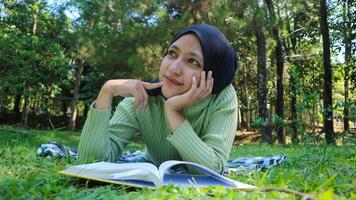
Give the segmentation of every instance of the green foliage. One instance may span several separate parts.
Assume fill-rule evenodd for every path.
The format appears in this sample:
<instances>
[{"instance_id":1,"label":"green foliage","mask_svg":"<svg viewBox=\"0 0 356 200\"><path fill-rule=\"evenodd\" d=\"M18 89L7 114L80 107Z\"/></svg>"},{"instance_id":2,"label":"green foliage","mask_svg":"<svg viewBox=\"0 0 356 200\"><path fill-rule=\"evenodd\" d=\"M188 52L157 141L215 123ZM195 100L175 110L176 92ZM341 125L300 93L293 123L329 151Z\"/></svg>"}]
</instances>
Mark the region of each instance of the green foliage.
<instances>
[{"instance_id":1,"label":"green foliage","mask_svg":"<svg viewBox=\"0 0 356 200\"><path fill-rule=\"evenodd\" d=\"M64 79L64 74L60 72L67 67L69 60L66 56L60 40L57 37L57 20L50 12L46 6L45 2L40 1L28 2L22 2L18 3L11 1L6 1L1 20L0 41L1 63L4 63L1 72L1 76L0 80L1 90L5 91L9 95L21 95L25 98L37 99L44 102L48 97L53 97L61 93L60 81ZM0 98L5 98L2 95Z\"/></svg>"},{"instance_id":2,"label":"green foliage","mask_svg":"<svg viewBox=\"0 0 356 200\"><path fill-rule=\"evenodd\" d=\"M322 101L323 89L322 46L319 28L318 1L273 1L277 20L270 20L265 2L260 0L246 1L166 1L154 0L134 1L96 0L92 1L74 0L56 2L35 0L31 1L4 0L0 4L0 118L7 118L6 114L16 110L18 116L25 111L26 99L31 110L37 114L46 108L52 117L63 117L61 125L65 123L71 101L78 98L79 117L83 117L84 108L93 102L105 80L116 78L133 78L148 80L156 78L167 44L175 33L182 28L194 23L208 23L219 27L229 40L238 53L238 69L233 83L237 92L241 114L245 124L259 126L267 123L258 119L258 102L257 48L255 34L255 23L260 23L266 37L267 77L268 88L267 101L270 110L268 118L277 126L283 126L287 129L291 129L291 111L290 106L292 95L296 96L298 134L302 135L322 123L324 110ZM355 65L355 22L351 20L356 14L352 1L331 0L329 10L329 17L333 62L333 93L335 118L342 119L344 104L352 111L355 107L356 70ZM284 60L284 120L274 116L276 96L276 59L273 51L276 44L271 30L274 25L278 26L282 41ZM81 63L84 67L78 94L74 94L75 73ZM351 56L343 62L345 45L351 39ZM349 81L349 104L344 102L345 91L344 86L345 81ZM356 116L350 112L350 123ZM350 75L345 76L347 68ZM20 121L10 121L15 124Z\"/></svg>"},{"instance_id":3,"label":"green foliage","mask_svg":"<svg viewBox=\"0 0 356 200\"><path fill-rule=\"evenodd\" d=\"M252 123L252 125L257 126L267 126L268 124L268 120L262 118L259 118L255 119Z\"/></svg>"},{"instance_id":4,"label":"green foliage","mask_svg":"<svg viewBox=\"0 0 356 200\"><path fill-rule=\"evenodd\" d=\"M0 127L0 185L0 197L7 199L53 199L73 199L77 198L96 199L195 199L199 198L210 199L299 199L290 194L275 191L266 193L258 191L249 192L224 189L220 187L198 188L182 188L170 186L155 190L145 189L133 189L124 187L88 182L74 178L60 175L56 172L71 164L77 164L74 159L48 159L35 157L38 145L50 141L57 141L70 146L77 147L80 133L72 132L27 130L8 127ZM235 146L232 150L230 158L258 156L287 155L289 159L282 165L263 172L254 172L240 176L234 174L230 175L231 178L262 187L273 187L286 188L310 194L318 198L331 197L335 199L348 199L355 195L355 189L353 184L355 177L355 158L356 152L352 145L348 146L334 147L322 145L313 145L306 143L302 145L283 146L275 145L253 145ZM127 149L136 148L142 149L142 142L130 145Z\"/></svg>"}]
</instances>

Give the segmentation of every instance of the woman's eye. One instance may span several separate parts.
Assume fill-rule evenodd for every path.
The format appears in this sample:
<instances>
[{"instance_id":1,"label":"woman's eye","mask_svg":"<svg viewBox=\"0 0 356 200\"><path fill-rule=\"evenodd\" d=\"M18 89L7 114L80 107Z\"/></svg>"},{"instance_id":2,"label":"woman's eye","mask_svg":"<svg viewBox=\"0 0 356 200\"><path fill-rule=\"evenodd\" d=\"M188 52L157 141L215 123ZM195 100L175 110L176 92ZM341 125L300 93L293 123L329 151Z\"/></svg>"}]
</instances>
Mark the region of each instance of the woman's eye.
<instances>
[{"instance_id":1,"label":"woman's eye","mask_svg":"<svg viewBox=\"0 0 356 200\"><path fill-rule=\"evenodd\" d=\"M170 50L166 53L169 55L175 57L177 55L176 52L172 51L174 50Z\"/></svg>"},{"instance_id":2,"label":"woman's eye","mask_svg":"<svg viewBox=\"0 0 356 200\"><path fill-rule=\"evenodd\" d=\"M191 58L187 61L190 63L194 65L195 65L199 66L199 62L195 59Z\"/></svg>"}]
</instances>

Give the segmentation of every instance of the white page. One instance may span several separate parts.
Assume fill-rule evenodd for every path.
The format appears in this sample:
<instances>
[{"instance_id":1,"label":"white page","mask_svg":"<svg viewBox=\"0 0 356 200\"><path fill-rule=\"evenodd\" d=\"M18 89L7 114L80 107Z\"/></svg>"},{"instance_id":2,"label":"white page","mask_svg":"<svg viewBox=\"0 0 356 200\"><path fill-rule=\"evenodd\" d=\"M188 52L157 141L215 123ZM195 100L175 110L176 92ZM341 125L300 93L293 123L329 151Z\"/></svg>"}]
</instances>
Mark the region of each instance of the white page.
<instances>
[{"instance_id":1,"label":"white page","mask_svg":"<svg viewBox=\"0 0 356 200\"><path fill-rule=\"evenodd\" d=\"M100 162L97 163L85 164L72 166L64 170L65 174L66 173L77 175L93 177L114 180L115 179L119 180L130 179L134 180L135 179L153 182L155 185L160 186L164 183L160 179L158 170L156 166L150 163L120 163Z\"/></svg>"}]
</instances>

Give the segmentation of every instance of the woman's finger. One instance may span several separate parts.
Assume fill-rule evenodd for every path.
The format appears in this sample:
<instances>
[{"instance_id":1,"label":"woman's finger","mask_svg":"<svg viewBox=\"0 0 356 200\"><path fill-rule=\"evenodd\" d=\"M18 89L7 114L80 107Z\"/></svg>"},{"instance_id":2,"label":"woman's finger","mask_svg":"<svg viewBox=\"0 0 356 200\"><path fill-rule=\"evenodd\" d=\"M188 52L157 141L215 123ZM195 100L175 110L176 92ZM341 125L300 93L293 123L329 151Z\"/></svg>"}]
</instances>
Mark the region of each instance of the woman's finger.
<instances>
[{"instance_id":1,"label":"woman's finger","mask_svg":"<svg viewBox=\"0 0 356 200\"><path fill-rule=\"evenodd\" d=\"M138 98L134 96L135 99L133 103L131 109L132 107L132 111L135 111L138 106L139 102Z\"/></svg>"},{"instance_id":2,"label":"woman's finger","mask_svg":"<svg viewBox=\"0 0 356 200\"><path fill-rule=\"evenodd\" d=\"M162 87L163 83L164 82L150 83L146 82L142 82L145 89L153 89L157 88Z\"/></svg>"},{"instance_id":3,"label":"woman's finger","mask_svg":"<svg viewBox=\"0 0 356 200\"><path fill-rule=\"evenodd\" d=\"M211 94L213 89L214 83L214 78L212 78L211 86L209 92L209 94Z\"/></svg>"},{"instance_id":4,"label":"woman's finger","mask_svg":"<svg viewBox=\"0 0 356 200\"><path fill-rule=\"evenodd\" d=\"M192 85L190 89L187 94L188 94L189 97L191 97L195 95L196 93L197 87L197 83L196 76L193 76L192 79Z\"/></svg>"},{"instance_id":5,"label":"woman's finger","mask_svg":"<svg viewBox=\"0 0 356 200\"><path fill-rule=\"evenodd\" d=\"M209 71L208 74L207 80L207 84L206 88L208 92L212 89L213 85L212 71Z\"/></svg>"},{"instance_id":6,"label":"woman's finger","mask_svg":"<svg viewBox=\"0 0 356 200\"><path fill-rule=\"evenodd\" d=\"M200 78L199 85L197 85L196 93L195 91L193 95L194 97L194 99L201 99L203 94L205 90L206 84L206 72L204 71L202 71L200 75Z\"/></svg>"},{"instance_id":7,"label":"woman's finger","mask_svg":"<svg viewBox=\"0 0 356 200\"><path fill-rule=\"evenodd\" d=\"M191 99L193 100L194 99L200 99L202 94L203 89L202 91L201 87L198 87L198 82L196 78L197 77L194 77L194 81L193 84L195 81L195 87L192 91Z\"/></svg>"},{"instance_id":8,"label":"woman's finger","mask_svg":"<svg viewBox=\"0 0 356 200\"><path fill-rule=\"evenodd\" d=\"M212 73L213 72L209 71L207 81L207 85L205 91L203 92L203 96L205 97L209 95L210 94L211 94L213 87L213 82Z\"/></svg>"},{"instance_id":9,"label":"woman's finger","mask_svg":"<svg viewBox=\"0 0 356 200\"><path fill-rule=\"evenodd\" d=\"M206 83L206 73L207 72L203 71L201 73L200 79L200 83L199 88L203 91L205 89Z\"/></svg>"},{"instance_id":10,"label":"woman's finger","mask_svg":"<svg viewBox=\"0 0 356 200\"><path fill-rule=\"evenodd\" d=\"M137 91L139 95L140 100L138 106L139 108L140 106L141 110L143 110L145 98L144 99L144 95L142 91L143 89L143 85L140 85L137 89Z\"/></svg>"},{"instance_id":11,"label":"woman's finger","mask_svg":"<svg viewBox=\"0 0 356 200\"><path fill-rule=\"evenodd\" d=\"M133 110L136 110L138 106L142 103L143 97L141 92L140 89L141 86L137 85L136 84L135 89L133 96L134 94L135 101L133 105Z\"/></svg>"},{"instance_id":12,"label":"woman's finger","mask_svg":"<svg viewBox=\"0 0 356 200\"><path fill-rule=\"evenodd\" d=\"M142 110L143 112L146 108L148 103L148 96L147 92L146 92L144 87L141 87L141 92L143 97Z\"/></svg>"}]
</instances>

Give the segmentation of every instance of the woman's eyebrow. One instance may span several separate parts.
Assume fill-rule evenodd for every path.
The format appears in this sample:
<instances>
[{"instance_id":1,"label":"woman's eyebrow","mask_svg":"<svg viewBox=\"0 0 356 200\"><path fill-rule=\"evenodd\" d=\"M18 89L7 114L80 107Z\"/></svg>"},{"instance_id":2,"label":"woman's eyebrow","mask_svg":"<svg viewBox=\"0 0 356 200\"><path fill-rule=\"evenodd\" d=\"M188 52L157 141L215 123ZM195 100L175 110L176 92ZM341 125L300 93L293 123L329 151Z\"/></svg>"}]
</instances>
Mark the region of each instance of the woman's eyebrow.
<instances>
[{"instance_id":1,"label":"woman's eyebrow","mask_svg":"<svg viewBox=\"0 0 356 200\"><path fill-rule=\"evenodd\" d=\"M177 50L180 51L179 47L176 46L176 45L172 45L169 47Z\"/></svg>"}]
</instances>

